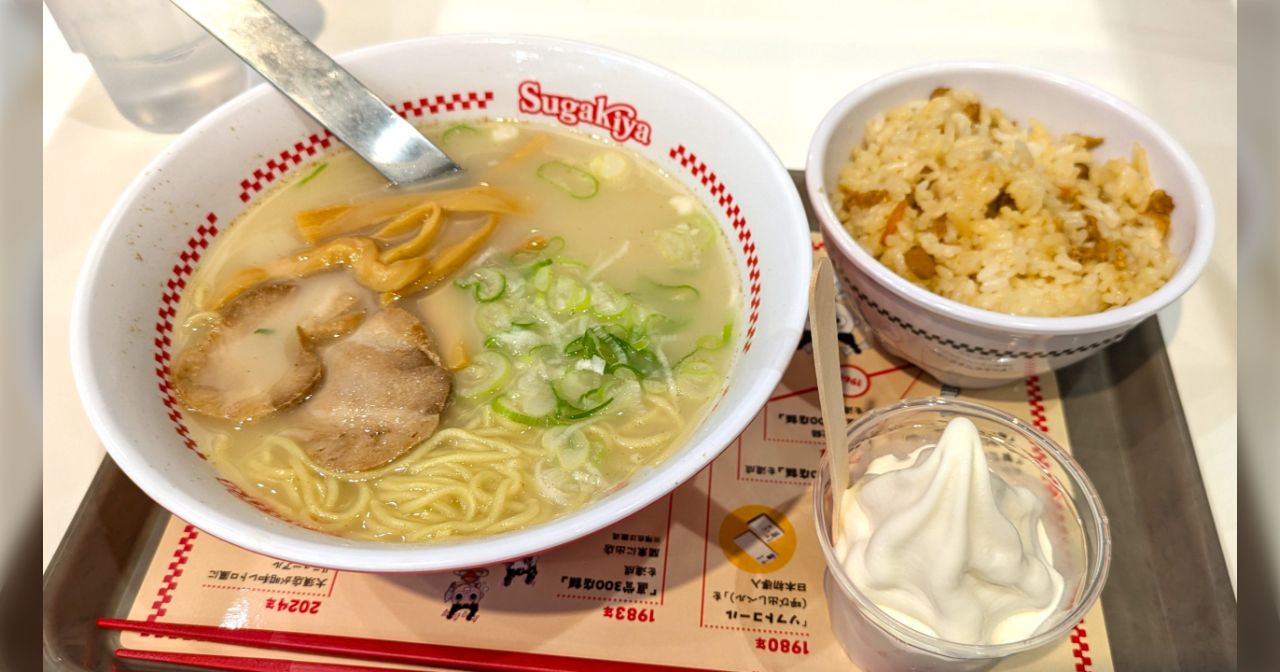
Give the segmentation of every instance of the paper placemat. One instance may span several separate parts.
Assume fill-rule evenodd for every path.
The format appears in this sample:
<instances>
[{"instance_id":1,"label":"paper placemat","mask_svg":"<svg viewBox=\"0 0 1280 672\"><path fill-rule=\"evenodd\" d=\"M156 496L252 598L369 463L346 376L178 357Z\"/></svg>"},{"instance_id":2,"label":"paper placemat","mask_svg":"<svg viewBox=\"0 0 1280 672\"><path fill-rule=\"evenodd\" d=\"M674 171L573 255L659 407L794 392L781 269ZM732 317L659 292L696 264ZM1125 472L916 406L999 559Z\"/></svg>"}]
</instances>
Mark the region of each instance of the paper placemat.
<instances>
[{"instance_id":1,"label":"paper placemat","mask_svg":"<svg viewBox=\"0 0 1280 672\"><path fill-rule=\"evenodd\" d=\"M314 568L254 554L210 536L176 518L170 520L128 615L130 619L312 632L580 657L600 661L601 670L617 660L729 671L853 669L831 632L822 588L825 565L814 528L810 487L822 449L822 431L811 351L806 333L782 381L747 429L715 461L669 495L631 517L569 545L520 561L452 573L379 575ZM875 352L842 306L841 333L846 402L851 418L905 398L937 395L945 391L915 367ZM996 407L1028 422L1070 448L1055 379L1049 374L998 389L973 392L949 389L944 392ZM1035 660L1008 661L1000 670L1112 671L1102 607L1099 603L1063 642ZM334 659L124 633L121 643L128 648L312 660Z\"/></svg>"}]
</instances>

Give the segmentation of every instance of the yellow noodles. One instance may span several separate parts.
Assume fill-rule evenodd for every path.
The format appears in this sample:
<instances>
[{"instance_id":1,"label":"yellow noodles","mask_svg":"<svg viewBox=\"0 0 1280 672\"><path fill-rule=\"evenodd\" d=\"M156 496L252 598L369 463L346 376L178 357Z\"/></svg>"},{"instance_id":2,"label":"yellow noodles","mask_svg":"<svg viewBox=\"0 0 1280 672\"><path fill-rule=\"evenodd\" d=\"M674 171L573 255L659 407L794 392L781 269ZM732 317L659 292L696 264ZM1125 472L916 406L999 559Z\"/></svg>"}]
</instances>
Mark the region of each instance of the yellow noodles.
<instances>
[{"instance_id":1,"label":"yellow noodles","mask_svg":"<svg viewBox=\"0 0 1280 672\"><path fill-rule=\"evenodd\" d=\"M513 444L496 436L512 436L499 415L474 411L463 425L441 430L394 463L363 472L337 472L315 465L295 441L279 433L262 440L257 455L236 465L227 458L228 437L219 434L212 443L210 459L234 483L284 515L314 529L359 538L419 541L454 536L476 536L517 529L551 519L559 510L545 503L537 485L523 474L534 474L535 480L556 469L553 456L536 446ZM676 410L670 401L654 395L625 427L627 436L595 423L581 430L607 449L620 447L635 453L641 462L669 443L673 432L665 429L646 435L631 434L645 427L669 427ZM586 502L596 490L583 487L561 472L561 508L574 508Z\"/></svg>"}]
</instances>

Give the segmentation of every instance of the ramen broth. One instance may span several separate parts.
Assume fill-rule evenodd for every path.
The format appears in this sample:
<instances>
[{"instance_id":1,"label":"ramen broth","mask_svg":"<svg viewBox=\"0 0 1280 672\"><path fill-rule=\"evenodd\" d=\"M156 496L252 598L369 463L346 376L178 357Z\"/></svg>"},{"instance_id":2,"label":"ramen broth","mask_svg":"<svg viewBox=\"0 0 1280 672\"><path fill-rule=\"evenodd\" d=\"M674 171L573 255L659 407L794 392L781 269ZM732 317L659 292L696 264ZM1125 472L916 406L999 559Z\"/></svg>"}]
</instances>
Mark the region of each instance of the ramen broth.
<instances>
[{"instance_id":1,"label":"ramen broth","mask_svg":"<svg viewBox=\"0 0 1280 672\"><path fill-rule=\"evenodd\" d=\"M474 121L422 129L467 171L464 179L447 189L489 184L514 205L464 267L429 289L400 297L367 289L349 269L334 268L293 281L298 286L275 310L245 325L208 359L210 384L248 385L273 380L298 356L306 310L344 296L356 296L355 308L371 316L389 302L421 320L454 385L432 436L386 464L353 472L324 467L311 458L297 430L330 374L307 397L264 416L237 422L188 411L187 420L221 476L287 519L313 529L353 538L411 542L498 533L544 522L581 507L607 490L665 459L697 425L721 390L733 360L741 298L737 272L723 233L691 193L638 155L580 134L512 122ZM388 197L385 180L351 152L341 149L298 171L261 198L221 235L193 276L178 312L175 352L194 346L222 301L219 294L250 268L266 266L308 248L295 219L299 213ZM446 250L483 227L486 214L460 212L443 219L430 250ZM321 355L351 335L316 345ZM414 236L410 233L385 243L383 250ZM347 235L371 235L377 224Z\"/></svg>"}]
</instances>

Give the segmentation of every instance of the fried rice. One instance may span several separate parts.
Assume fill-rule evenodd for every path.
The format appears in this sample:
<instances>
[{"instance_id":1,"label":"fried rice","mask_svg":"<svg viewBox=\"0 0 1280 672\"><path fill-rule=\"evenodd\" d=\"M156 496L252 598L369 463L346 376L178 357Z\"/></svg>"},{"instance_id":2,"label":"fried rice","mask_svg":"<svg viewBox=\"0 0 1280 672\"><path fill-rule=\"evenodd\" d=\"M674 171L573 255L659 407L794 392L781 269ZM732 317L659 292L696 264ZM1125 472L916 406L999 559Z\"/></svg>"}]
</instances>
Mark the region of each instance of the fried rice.
<instances>
[{"instance_id":1,"label":"fried rice","mask_svg":"<svg viewBox=\"0 0 1280 672\"><path fill-rule=\"evenodd\" d=\"M1095 160L1094 151L1105 139L1070 132L1057 138L1032 119L1023 127L996 108L984 107L974 92L938 88L927 99L910 102L876 116L866 125L864 138L842 170L832 203L845 227L864 249L900 276L939 295L980 308L1017 315L1058 316L1091 314L1131 303L1155 291L1169 279L1179 263L1165 245L1174 199L1153 185L1144 148L1135 144L1128 159Z\"/></svg>"}]
</instances>

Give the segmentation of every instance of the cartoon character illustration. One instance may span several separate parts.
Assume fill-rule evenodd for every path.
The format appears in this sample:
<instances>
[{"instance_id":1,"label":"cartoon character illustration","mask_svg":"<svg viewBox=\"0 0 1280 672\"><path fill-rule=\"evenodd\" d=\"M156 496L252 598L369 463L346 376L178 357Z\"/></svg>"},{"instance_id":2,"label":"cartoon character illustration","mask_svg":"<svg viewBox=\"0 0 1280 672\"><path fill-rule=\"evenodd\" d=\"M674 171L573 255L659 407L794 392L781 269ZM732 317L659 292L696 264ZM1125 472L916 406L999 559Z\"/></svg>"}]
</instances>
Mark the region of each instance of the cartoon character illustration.
<instances>
[{"instance_id":1,"label":"cartoon character illustration","mask_svg":"<svg viewBox=\"0 0 1280 672\"><path fill-rule=\"evenodd\" d=\"M529 556L519 560L505 563L506 571L503 581L503 586L510 586L513 581L516 577L523 576L525 585L531 585L535 582L537 574L537 556Z\"/></svg>"},{"instance_id":2,"label":"cartoon character illustration","mask_svg":"<svg viewBox=\"0 0 1280 672\"><path fill-rule=\"evenodd\" d=\"M841 290L841 295L836 302L836 311L837 333L842 359L854 355L861 354L863 349L867 344L858 342L855 327L858 322L858 318L842 299L842 288L837 288ZM812 338L807 320L800 341L797 346L797 350L805 350L812 353Z\"/></svg>"},{"instance_id":3,"label":"cartoon character illustration","mask_svg":"<svg viewBox=\"0 0 1280 672\"><path fill-rule=\"evenodd\" d=\"M467 611L466 621L474 621L477 617L480 600L487 591L487 586L480 580L489 574L489 569L470 569L454 572L460 578L450 584L444 595L444 600L449 606L444 615L447 619L455 620L461 611Z\"/></svg>"}]
</instances>

